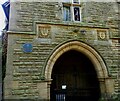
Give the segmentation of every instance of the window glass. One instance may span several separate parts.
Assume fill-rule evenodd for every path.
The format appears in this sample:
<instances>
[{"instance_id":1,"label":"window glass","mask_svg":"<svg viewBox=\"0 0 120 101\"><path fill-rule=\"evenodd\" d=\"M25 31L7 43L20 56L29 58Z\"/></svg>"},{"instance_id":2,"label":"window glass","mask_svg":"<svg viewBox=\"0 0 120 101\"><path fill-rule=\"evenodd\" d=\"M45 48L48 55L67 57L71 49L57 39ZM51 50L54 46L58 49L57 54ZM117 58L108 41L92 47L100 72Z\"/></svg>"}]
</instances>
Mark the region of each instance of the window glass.
<instances>
[{"instance_id":1,"label":"window glass","mask_svg":"<svg viewBox=\"0 0 120 101\"><path fill-rule=\"evenodd\" d=\"M79 0L73 0L73 3L75 3L79 4L80 3Z\"/></svg>"},{"instance_id":2,"label":"window glass","mask_svg":"<svg viewBox=\"0 0 120 101\"><path fill-rule=\"evenodd\" d=\"M70 7L65 6L63 7L64 19L63 17L64 21L70 21L71 20Z\"/></svg>"},{"instance_id":3,"label":"window glass","mask_svg":"<svg viewBox=\"0 0 120 101\"><path fill-rule=\"evenodd\" d=\"M74 20L76 21L80 21L80 8L78 7L74 7Z\"/></svg>"},{"instance_id":4,"label":"window glass","mask_svg":"<svg viewBox=\"0 0 120 101\"><path fill-rule=\"evenodd\" d=\"M63 7L63 20L66 21L81 21L81 16L80 13L81 15L80 8L80 0L64 0ZM67 3L66 4L66 2L67 2Z\"/></svg>"}]
</instances>

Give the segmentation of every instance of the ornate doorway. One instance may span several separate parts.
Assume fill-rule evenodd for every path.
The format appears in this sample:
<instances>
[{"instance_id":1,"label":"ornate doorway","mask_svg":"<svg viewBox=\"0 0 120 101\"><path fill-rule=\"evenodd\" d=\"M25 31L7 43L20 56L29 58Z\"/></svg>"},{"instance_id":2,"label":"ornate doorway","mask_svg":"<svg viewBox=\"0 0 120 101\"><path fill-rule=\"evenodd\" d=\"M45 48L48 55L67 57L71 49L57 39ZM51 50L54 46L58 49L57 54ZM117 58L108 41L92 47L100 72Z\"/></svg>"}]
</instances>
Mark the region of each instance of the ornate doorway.
<instances>
[{"instance_id":1,"label":"ornate doorway","mask_svg":"<svg viewBox=\"0 0 120 101\"><path fill-rule=\"evenodd\" d=\"M51 84L50 91L50 95L51 101L98 101L98 100L100 97L100 86L95 69L93 65L89 59L86 56L79 52L74 50L69 50L71 51L68 51L63 54L58 58L53 67L51 78L53 79Z\"/></svg>"}]
</instances>

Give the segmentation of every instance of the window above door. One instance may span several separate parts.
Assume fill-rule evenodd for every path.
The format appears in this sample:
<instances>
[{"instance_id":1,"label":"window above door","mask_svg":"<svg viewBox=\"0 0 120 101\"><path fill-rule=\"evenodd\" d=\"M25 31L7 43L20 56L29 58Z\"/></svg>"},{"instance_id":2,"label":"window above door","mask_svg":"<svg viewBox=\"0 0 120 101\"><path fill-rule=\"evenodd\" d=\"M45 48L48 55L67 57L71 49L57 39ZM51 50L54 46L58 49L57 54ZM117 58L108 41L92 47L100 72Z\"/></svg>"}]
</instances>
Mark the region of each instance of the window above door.
<instances>
[{"instance_id":1,"label":"window above door","mask_svg":"<svg viewBox=\"0 0 120 101\"><path fill-rule=\"evenodd\" d=\"M80 0L63 0L63 21L69 21L80 22L81 20L81 7Z\"/></svg>"}]
</instances>

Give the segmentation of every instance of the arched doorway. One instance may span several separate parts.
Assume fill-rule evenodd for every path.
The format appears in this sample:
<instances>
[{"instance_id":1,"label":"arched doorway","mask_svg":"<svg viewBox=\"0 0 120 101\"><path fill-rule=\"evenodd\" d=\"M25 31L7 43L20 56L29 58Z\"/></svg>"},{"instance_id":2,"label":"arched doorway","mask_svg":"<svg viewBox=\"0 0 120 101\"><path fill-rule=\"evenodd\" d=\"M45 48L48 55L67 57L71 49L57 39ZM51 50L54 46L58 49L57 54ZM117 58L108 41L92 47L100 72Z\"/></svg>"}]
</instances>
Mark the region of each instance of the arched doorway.
<instances>
[{"instance_id":1,"label":"arched doorway","mask_svg":"<svg viewBox=\"0 0 120 101\"><path fill-rule=\"evenodd\" d=\"M87 62L91 64L91 66L89 66L94 68L91 68L91 71L95 71L93 73L95 76L95 78L94 77L91 84L95 84L94 83L93 81L95 80L95 82L99 81L98 85L97 86L98 88L96 92L98 92L98 94L97 96L102 95L100 96L102 97L98 100L102 99L102 100L106 98L106 94L108 94L108 95L113 93L114 91L115 90L110 88L114 88L114 80L111 78L109 76L108 70L103 59L100 55L95 49L88 45L82 42L75 40L70 40L70 41L62 43L57 47L53 51L49 57L47 62L46 63L45 67L43 71L43 76L45 76L45 79L48 81L47 86L47 98L50 99L51 99L50 97L51 93L50 95L50 89L52 85L51 84L52 79L54 79L54 76L51 76L58 70L54 70L54 68L58 68L56 66L56 64L60 64L59 63L60 58L64 56L64 54L68 53L73 50L74 50L76 55L77 54L79 53L80 56L79 57L83 56L85 59L85 61L89 61ZM78 70L80 66L75 66L76 70ZM87 70L86 69L87 76L90 76L87 74L89 74ZM100 86L100 93L99 90L99 84ZM72 70L73 66L72 68L72 65L70 69ZM86 67L87 63L86 65L82 65ZM62 85L64 86L67 84L63 85L65 84ZM79 78L79 77L80 76L76 77ZM97 99L99 97L95 98ZM88 77L87 80L89 79ZM85 63L84 61L83 63ZM62 66L61 68L63 68ZM90 87L92 87L91 85ZM79 75L79 72L78 73Z\"/></svg>"},{"instance_id":2,"label":"arched doorway","mask_svg":"<svg viewBox=\"0 0 120 101\"><path fill-rule=\"evenodd\" d=\"M53 79L52 81L50 91L51 89L50 95L51 93L51 101L98 101L98 100L100 97L100 87L96 72L93 65L89 59L83 54L79 52L74 50L70 50L61 55L57 60L54 65L51 78Z\"/></svg>"}]
</instances>

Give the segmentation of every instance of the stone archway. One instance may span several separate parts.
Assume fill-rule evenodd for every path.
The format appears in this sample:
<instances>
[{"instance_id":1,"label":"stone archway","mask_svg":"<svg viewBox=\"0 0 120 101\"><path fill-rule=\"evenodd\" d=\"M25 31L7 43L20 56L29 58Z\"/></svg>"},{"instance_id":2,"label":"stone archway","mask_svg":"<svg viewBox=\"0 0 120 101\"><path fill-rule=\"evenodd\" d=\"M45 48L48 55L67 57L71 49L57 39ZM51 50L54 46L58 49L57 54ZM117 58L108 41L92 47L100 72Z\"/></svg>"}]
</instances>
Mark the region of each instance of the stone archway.
<instances>
[{"instance_id":1,"label":"stone archway","mask_svg":"<svg viewBox=\"0 0 120 101\"><path fill-rule=\"evenodd\" d=\"M51 80L51 75L53 67L58 58L64 53L70 50L75 50L79 52L80 52L88 57L91 61L94 66L97 73L97 76L99 80L100 86L101 94L110 94L114 91L113 90L112 88L111 90L111 86L114 86L111 84L113 84L113 80L109 78L109 77L108 73L109 74L106 66L102 58L95 49L94 49L88 45L82 42L76 41L71 41L64 43L57 48L51 55L46 65L45 72L45 77L47 80ZM50 87L48 87L48 95L50 98ZM48 86L50 84L49 82ZM114 87L112 87L113 89Z\"/></svg>"}]
</instances>

